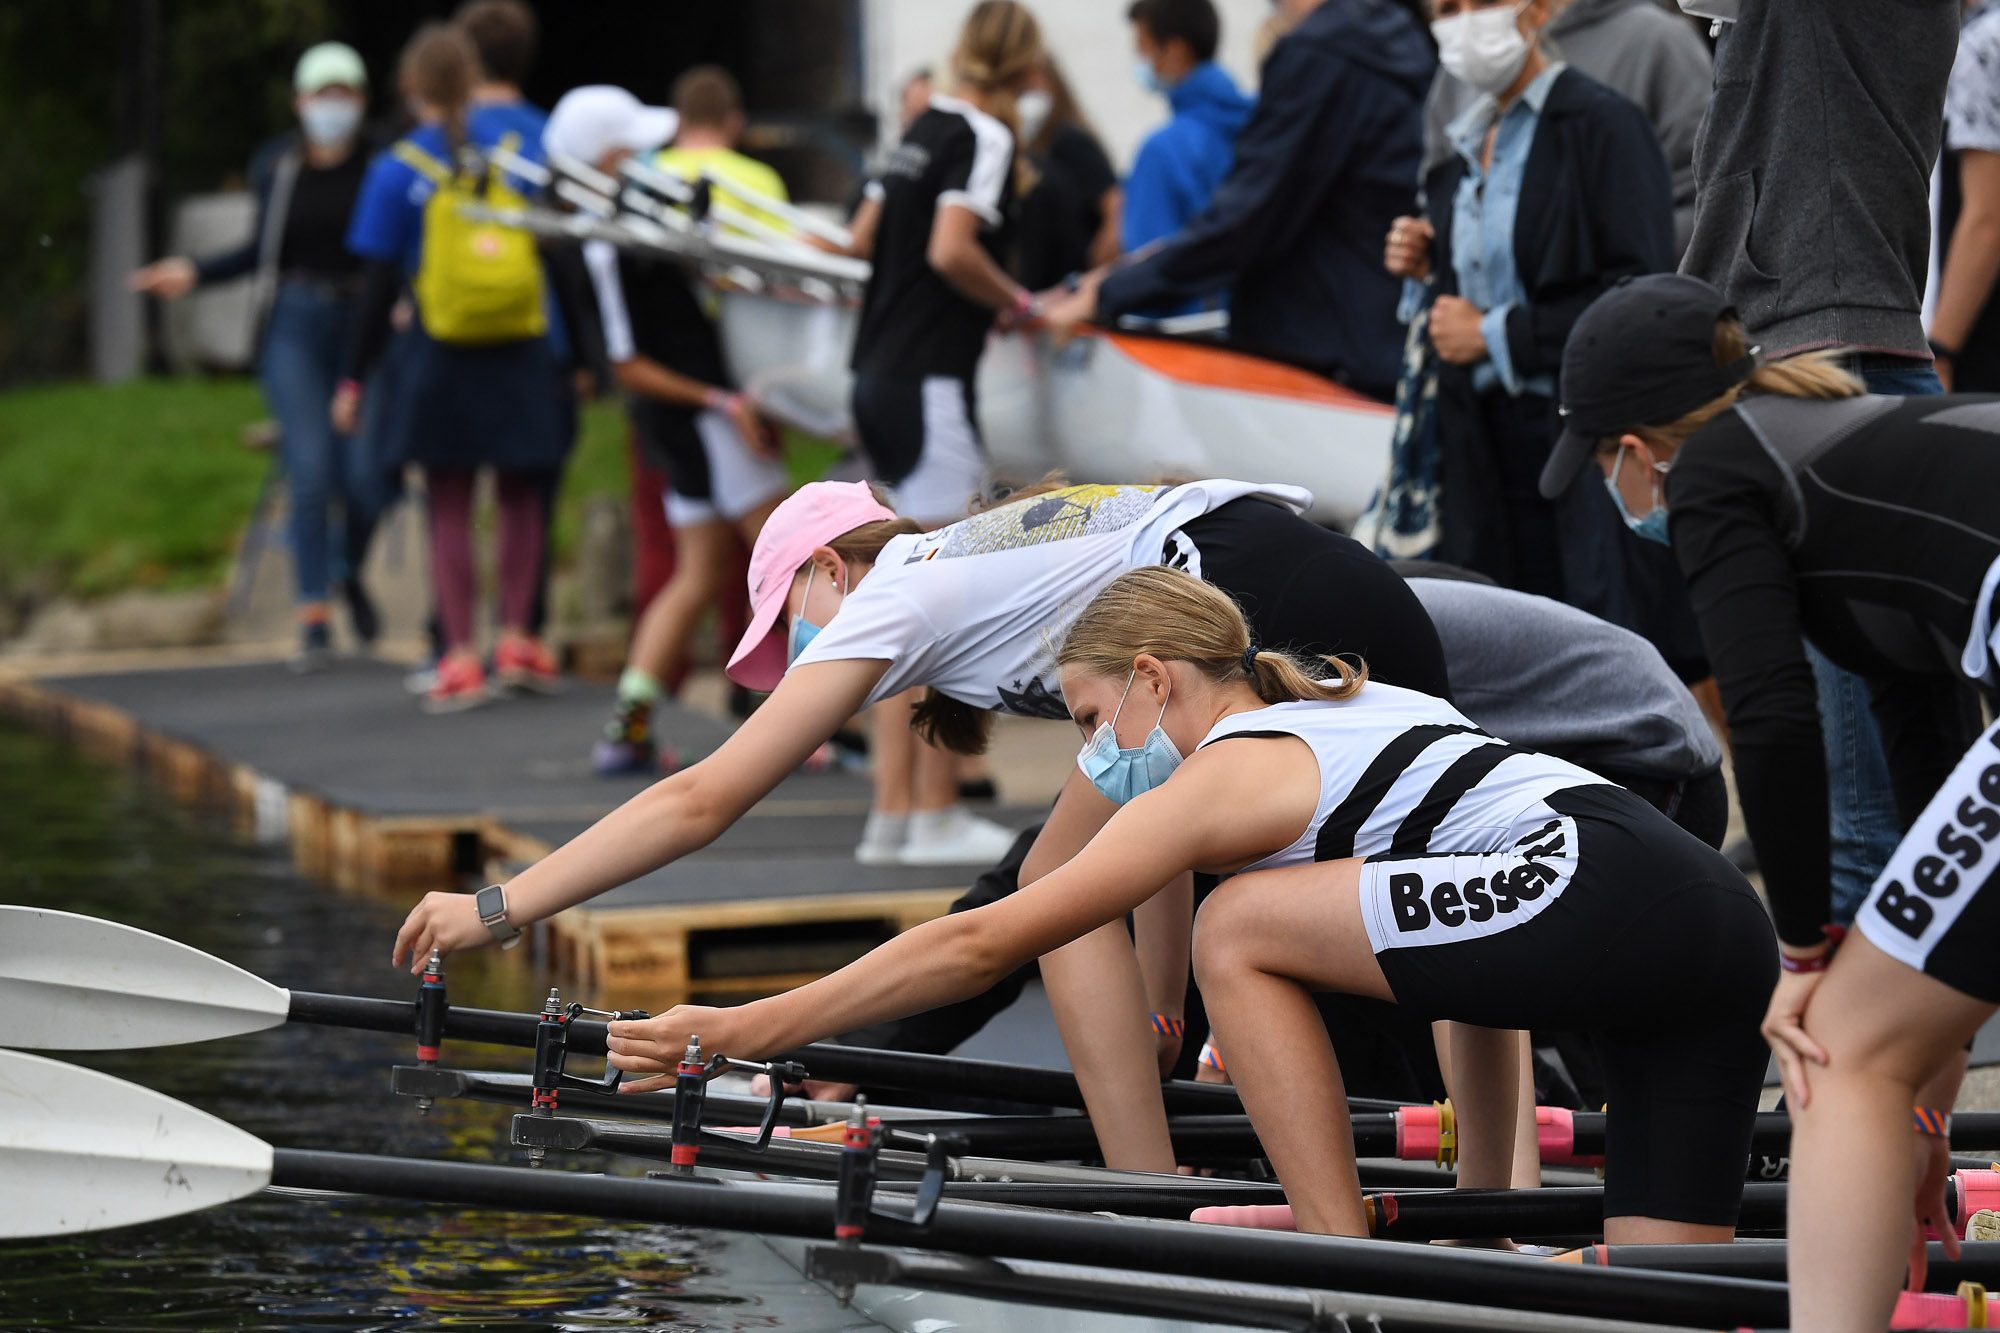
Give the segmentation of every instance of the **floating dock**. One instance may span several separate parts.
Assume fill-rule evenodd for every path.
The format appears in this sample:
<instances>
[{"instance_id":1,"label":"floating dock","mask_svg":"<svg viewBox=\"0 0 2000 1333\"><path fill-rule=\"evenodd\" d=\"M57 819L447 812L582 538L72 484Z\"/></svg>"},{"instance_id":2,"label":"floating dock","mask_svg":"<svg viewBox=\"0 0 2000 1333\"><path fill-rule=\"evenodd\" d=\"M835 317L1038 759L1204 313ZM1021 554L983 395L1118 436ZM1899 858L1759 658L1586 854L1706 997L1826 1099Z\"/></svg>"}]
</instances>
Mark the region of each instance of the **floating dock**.
<instances>
[{"instance_id":1,"label":"floating dock","mask_svg":"<svg viewBox=\"0 0 2000 1333\"><path fill-rule=\"evenodd\" d=\"M193 666L0 681L0 713L67 738L92 755L132 766L182 803L224 813L249 837L288 844L300 871L348 890L409 899L422 892L504 879L545 856L650 783L646 777L601 778L589 766L588 749L611 706L609 687L575 680L557 697L508 698L461 714L428 716L402 687L403 668L375 661L341 660L324 672L298 677L278 663ZM942 913L984 867L864 867L851 858L870 801L868 781L850 773L793 774L711 847L537 926L535 953L564 978L615 1004L629 995L721 998L773 991L825 973L894 934ZM656 731L689 762L720 747L731 729L719 720L668 704L656 716ZM1001 810L994 816L1023 827L1041 812Z\"/></svg>"}]
</instances>

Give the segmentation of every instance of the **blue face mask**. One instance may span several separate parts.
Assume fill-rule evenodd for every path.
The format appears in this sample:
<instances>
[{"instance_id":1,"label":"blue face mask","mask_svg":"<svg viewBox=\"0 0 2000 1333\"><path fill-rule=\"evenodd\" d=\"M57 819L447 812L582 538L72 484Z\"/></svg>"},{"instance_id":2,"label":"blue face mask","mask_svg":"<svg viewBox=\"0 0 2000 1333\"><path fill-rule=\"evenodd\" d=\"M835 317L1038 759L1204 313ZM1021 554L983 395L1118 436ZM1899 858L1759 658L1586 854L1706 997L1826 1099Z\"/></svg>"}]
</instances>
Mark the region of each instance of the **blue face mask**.
<instances>
[{"instance_id":1,"label":"blue face mask","mask_svg":"<svg viewBox=\"0 0 2000 1333\"><path fill-rule=\"evenodd\" d=\"M1643 515L1635 518L1626 509L1623 498L1617 487L1617 478L1628 450L1621 448L1612 472L1605 480L1606 487L1627 527L1639 538L1667 546L1671 545L1668 530L1668 511L1665 505L1659 502L1657 483L1655 504ZM1670 470L1668 466L1654 463L1653 468L1659 475L1665 475Z\"/></svg>"},{"instance_id":2,"label":"blue face mask","mask_svg":"<svg viewBox=\"0 0 2000 1333\"><path fill-rule=\"evenodd\" d=\"M805 611L809 602L813 582L809 575L807 588L802 600L800 613L791 618L787 642L787 667L793 664L799 656L821 631L823 627L811 622L806 618ZM843 579L842 591L844 596L847 590ZM830 574L827 581L832 582Z\"/></svg>"},{"instance_id":3,"label":"blue face mask","mask_svg":"<svg viewBox=\"0 0 2000 1333\"><path fill-rule=\"evenodd\" d=\"M1171 85L1162 79L1151 62L1143 56L1134 56L1134 77L1139 86L1146 91L1161 96L1167 95L1171 90Z\"/></svg>"},{"instance_id":4,"label":"blue face mask","mask_svg":"<svg viewBox=\"0 0 2000 1333\"><path fill-rule=\"evenodd\" d=\"M1140 747L1128 749L1119 747L1114 726L1134 677L1130 677L1112 721L1100 724L1092 738L1078 753L1079 769L1105 797L1120 806L1165 782L1182 761L1182 755L1158 722ZM1166 705L1163 700L1161 719Z\"/></svg>"}]
</instances>

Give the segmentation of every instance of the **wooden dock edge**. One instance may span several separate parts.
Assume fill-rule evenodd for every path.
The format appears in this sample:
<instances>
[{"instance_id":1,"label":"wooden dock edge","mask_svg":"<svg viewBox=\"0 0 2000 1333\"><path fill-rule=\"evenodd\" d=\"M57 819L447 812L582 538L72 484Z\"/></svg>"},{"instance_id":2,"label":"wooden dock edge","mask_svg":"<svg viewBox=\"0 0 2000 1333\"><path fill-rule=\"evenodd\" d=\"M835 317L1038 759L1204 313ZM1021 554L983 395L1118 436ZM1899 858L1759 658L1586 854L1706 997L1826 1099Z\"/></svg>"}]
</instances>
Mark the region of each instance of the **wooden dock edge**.
<instances>
[{"instance_id":1,"label":"wooden dock edge","mask_svg":"<svg viewBox=\"0 0 2000 1333\"><path fill-rule=\"evenodd\" d=\"M181 738L148 728L117 706L52 690L27 677L0 675L0 714L44 731L94 757L131 768L183 805L224 814L242 835L268 845L287 844L299 872L341 889L407 898L426 891L460 888L475 873L499 883L551 853L553 846L489 816L370 816L279 781ZM862 948L946 913L964 886L620 908L572 908L536 926L537 956L567 984L579 984L608 1007L656 1007L695 996L720 998L773 993L821 976L839 961L792 967L797 949L774 948L769 968L738 960L723 972L703 968L699 945L705 938L747 940L753 958L759 932L826 931L834 951Z\"/></svg>"},{"instance_id":2,"label":"wooden dock edge","mask_svg":"<svg viewBox=\"0 0 2000 1333\"><path fill-rule=\"evenodd\" d=\"M287 844L300 873L349 890L402 896L456 886L461 875L477 872L484 858L480 841L485 822L479 815L395 817L371 816L336 804L314 792L298 789L174 735L147 727L118 707L53 690L25 677L0 677L0 713L68 742L91 757L129 767L183 805L223 814L241 834L268 845Z\"/></svg>"}]
</instances>

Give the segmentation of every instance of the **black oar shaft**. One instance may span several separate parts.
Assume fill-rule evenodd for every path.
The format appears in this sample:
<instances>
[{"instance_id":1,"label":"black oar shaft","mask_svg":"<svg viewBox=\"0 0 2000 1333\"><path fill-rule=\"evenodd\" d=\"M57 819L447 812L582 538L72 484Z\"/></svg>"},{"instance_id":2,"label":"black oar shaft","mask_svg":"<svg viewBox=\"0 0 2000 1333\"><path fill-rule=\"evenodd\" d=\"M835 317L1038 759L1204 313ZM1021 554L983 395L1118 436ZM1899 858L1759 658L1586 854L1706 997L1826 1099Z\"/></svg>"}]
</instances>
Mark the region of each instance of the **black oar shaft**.
<instances>
[{"instance_id":1,"label":"black oar shaft","mask_svg":"<svg viewBox=\"0 0 2000 1333\"><path fill-rule=\"evenodd\" d=\"M1598 1245L1585 1247L1578 1256L1585 1265L1606 1265L1617 1268L1669 1271L1779 1281L1786 1279L1787 1246L1783 1243L1746 1241L1729 1244L1695 1245ZM1963 1242L1960 1260L1947 1260L1942 1243L1929 1243L1927 1289L1949 1293L1962 1281L1974 1281L1990 1288L2000 1286L2000 1241Z\"/></svg>"},{"instance_id":2,"label":"black oar shaft","mask_svg":"<svg viewBox=\"0 0 2000 1333\"><path fill-rule=\"evenodd\" d=\"M1595 1236L1602 1233L1604 1192L1601 1187L1513 1189L1509 1190L1445 1190L1422 1192L1392 1191L1370 1196L1369 1207L1376 1237L1413 1241L1497 1237L1524 1239ZM1741 1231L1782 1233L1785 1226L1786 1185L1754 1183L1745 1186L1738 1226Z\"/></svg>"},{"instance_id":3,"label":"black oar shaft","mask_svg":"<svg viewBox=\"0 0 2000 1333\"><path fill-rule=\"evenodd\" d=\"M1781 1326L1787 1317L1785 1288L1781 1284L1724 1278L1522 1262L1518 1258L1321 1236L1244 1232L1157 1220L1121 1219L945 1200L928 1229L920 1231L884 1218L871 1223L868 1240L955 1252L1364 1292L1540 1311L1712 1327ZM725 1184L617 1178L480 1165L280 1149L275 1154L272 1183L517 1211L555 1212L815 1238L832 1234L834 1191L825 1186Z\"/></svg>"},{"instance_id":4,"label":"black oar shaft","mask_svg":"<svg viewBox=\"0 0 2000 1333\"><path fill-rule=\"evenodd\" d=\"M289 1020L331 1026L413 1035L417 1008L414 1002L297 991L292 991ZM539 1015L453 1006L447 1009L443 1033L454 1040L533 1048ZM584 1054L605 1053L606 1024L578 1018L569 1024L567 1045L571 1051Z\"/></svg>"}]
</instances>

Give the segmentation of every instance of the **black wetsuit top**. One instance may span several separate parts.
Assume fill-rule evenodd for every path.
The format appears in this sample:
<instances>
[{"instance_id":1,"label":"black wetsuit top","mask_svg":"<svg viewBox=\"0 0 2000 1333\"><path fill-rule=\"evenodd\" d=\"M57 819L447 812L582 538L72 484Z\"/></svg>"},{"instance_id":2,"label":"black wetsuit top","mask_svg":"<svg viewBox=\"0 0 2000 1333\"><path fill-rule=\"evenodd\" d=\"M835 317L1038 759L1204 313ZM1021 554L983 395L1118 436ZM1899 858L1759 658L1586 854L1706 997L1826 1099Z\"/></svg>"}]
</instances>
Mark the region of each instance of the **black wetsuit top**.
<instances>
[{"instance_id":1,"label":"black wetsuit top","mask_svg":"<svg viewBox=\"0 0 2000 1333\"><path fill-rule=\"evenodd\" d=\"M1978 717L1958 666L1984 576L2000 550L2000 395L1814 400L1769 396L1744 400L1687 440L1665 482L1671 534L1727 713L1741 803L1782 940L1799 945L1816 943L1829 916L1829 818L1825 761L1815 685L1802 643L1808 638L1832 661L1868 679L1903 823L1912 821L1978 732Z\"/></svg>"}]
</instances>

